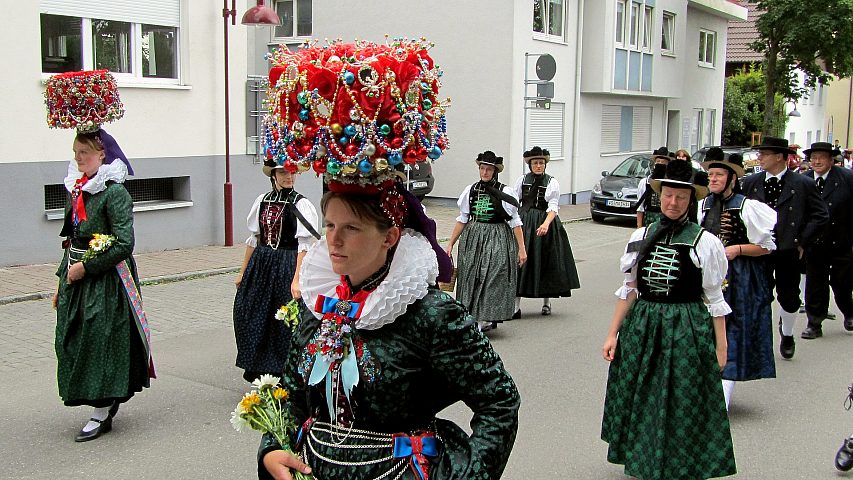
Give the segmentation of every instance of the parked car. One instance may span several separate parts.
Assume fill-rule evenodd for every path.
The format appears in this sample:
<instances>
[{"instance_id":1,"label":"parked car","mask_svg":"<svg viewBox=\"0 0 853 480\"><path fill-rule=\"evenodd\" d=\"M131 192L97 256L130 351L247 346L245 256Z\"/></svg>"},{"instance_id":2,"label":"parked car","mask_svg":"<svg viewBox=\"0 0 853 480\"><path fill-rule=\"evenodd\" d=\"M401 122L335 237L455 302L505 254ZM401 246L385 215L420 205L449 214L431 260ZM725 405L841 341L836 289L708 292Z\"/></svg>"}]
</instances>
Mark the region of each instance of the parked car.
<instances>
[{"instance_id":1,"label":"parked car","mask_svg":"<svg viewBox=\"0 0 853 480\"><path fill-rule=\"evenodd\" d=\"M640 180L650 174L650 168L653 163L650 154L636 154L627 158L616 167L612 172L602 171L602 179L593 186L590 204L590 211L593 221L600 222L609 217L635 218L640 194L638 188ZM694 169L702 170L700 163L694 160L692 164Z\"/></svg>"},{"instance_id":2,"label":"parked car","mask_svg":"<svg viewBox=\"0 0 853 480\"><path fill-rule=\"evenodd\" d=\"M421 161L412 166L402 163L396 168L407 178L404 182L409 190L417 197L421 200L432 191L434 184L434 178L432 175L431 161Z\"/></svg>"},{"instance_id":3,"label":"parked car","mask_svg":"<svg viewBox=\"0 0 853 480\"><path fill-rule=\"evenodd\" d=\"M740 153L743 157L744 171L745 169L744 177L748 176L754 173L758 173L762 171L758 159L758 152L750 147L740 146L721 146L726 160L732 153ZM703 147L692 155L692 160L701 163L703 162L708 149L713 147Z\"/></svg>"},{"instance_id":4,"label":"parked car","mask_svg":"<svg viewBox=\"0 0 853 480\"><path fill-rule=\"evenodd\" d=\"M638 190L638 185L641 179L649 175L652 162L650 154L637 154L627 158L622 162L611 172L603 171L601 180L594 185L590 202L590 211L593 221L600 222L611 216L627 218L636 216L637 203L639 199Z\"/></svg>"}]
</instances>

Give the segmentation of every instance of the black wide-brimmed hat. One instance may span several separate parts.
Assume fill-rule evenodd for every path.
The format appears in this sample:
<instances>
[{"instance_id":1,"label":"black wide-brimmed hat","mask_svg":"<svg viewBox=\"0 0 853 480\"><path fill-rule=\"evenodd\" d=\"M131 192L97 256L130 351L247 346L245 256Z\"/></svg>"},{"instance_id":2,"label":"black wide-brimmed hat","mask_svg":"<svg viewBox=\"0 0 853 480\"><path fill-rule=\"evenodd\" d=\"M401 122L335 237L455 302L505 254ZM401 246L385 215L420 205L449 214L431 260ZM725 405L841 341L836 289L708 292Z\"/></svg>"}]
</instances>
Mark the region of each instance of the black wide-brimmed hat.
<instances>
[{"instance_id":1,"label":"black wide-brimmed hat","mask_svg":"<svg viewBox=\"0 0 853 480\"><path fill-rule=\"evenodd\" d=\"M745 171L743 165L743 156L737 153L733 153L726 159L723 150L718 147L713 147L706 152L705 161L700 165L707 170L711 168L726 168L732 171L738 178L743 177Z\"/></svg>"},{"instance_id":2,"label":"black wide-brimmed hat","mask_svg":"<svg viewBox=\"0 0 853 480\"><path fill-rule=\"evenodd\" d=\"M701 200L709 194L707 173L695 170L689 162L681 160L676 160L670 162L667 166L665 176L660 179L653 179L649 180L649 184L656 193L660 194L663 185L678 188L689 188L693 190L697 200Z\"/></svg>"},{"instance_id":3,"label":"black wide-brimmed hat","mask_svg":"<svg viewBox=\"0 0 853 480\"><path fill-rule=\"evenodd\" d=\"M263 174L272 178L274 170L279 169L284 169L284 167L273 160L269 159L264 161L262 168Z\"/></svg>"},{"instance_id":4,"label":"black wide-brimmed hat","mask_svg":"<svg viewBox=\"0 0 853 480\"><path fill-rule=\"evenodd\" d=\"M503 162L503 157L498 157L491 151L486 151L478 155L475 161L478 165L482 164L491 165L495 167L497 173L501 173L504 167Z\"/></svg>"},{"instance_id":5,"label":"black wide-brimmed hat","mask_svg":"<svg viewBox=\"0 0 853 480\"><path fill-rule=\"evenodd\" d=\"M815 152L824 151L829 153L833 156L840 154L840 150L832 145L831 143L825 142L816 142L811 144L811 148L804 150L803 153L808 156Z\"/></svg>"},{"instance_id":6,"label":"black wide-brimmed hat","mask_svg":"<svg viewBox=\"0 0 853 480\"><path fill-rule=\"evenodd\" d=\"M525 162L529 165L532 160L537 159L542 159L547 163L550 159L550 153L547 149L543 149L538 146L534 146L532 149L523 153L523 158Z\"/></svg>"},{"instance_id":7,"label":"black wide-brimmed hat","mask_svg":"<svg viewBox=\"0 0 853 480\"><path fill-rule=\"evenodd\" d=\"M669 160L672 160L672 157L671 157L667 147L666 146L662 146L652 152L652 159L654 160L659 157Z\"/></svg>"},{"instance_id":8,"label":"black wide-brimmed hat","mask_svg":"<svg viewBox=\"0 0 853 480\"><path fill-rule=\"evenodd\" d=\"M757 150L770 150L777 153L790 154L795 154L796 152L788 146L788 139L766 136L763 140L761 144L753 146L752 149Z\"/></svg>"}]
</instances>

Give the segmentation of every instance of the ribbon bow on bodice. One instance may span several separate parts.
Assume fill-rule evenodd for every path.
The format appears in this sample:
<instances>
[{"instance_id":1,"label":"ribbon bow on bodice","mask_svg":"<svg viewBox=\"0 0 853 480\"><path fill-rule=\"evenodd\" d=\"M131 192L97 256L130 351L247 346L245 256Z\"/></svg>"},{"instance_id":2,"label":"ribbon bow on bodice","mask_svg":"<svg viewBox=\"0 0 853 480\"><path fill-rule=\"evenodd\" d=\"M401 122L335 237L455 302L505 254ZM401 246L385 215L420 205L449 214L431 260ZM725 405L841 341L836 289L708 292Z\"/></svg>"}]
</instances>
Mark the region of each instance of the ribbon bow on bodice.
<instances>
[{"instance_id":1,"label":"ribbon bow on bodice","mask_svg":"<svg viewBox=\"0 0 853 480\"><path fill-rule=\"evenodd\" d=\"M76 180L73 189L71 193L72 197L72 217L75 225L82 221L87 221L87 216L84 202L84 198L82 188L89 180L88 176L84 175L82 177Z\"/></svg>"},{"instance_id":2,"label":"ribbon bow on bodice","mask_svg":"<svg viewBox=\"0 0 853 480\"><path fill-rule=\"evenodd\" d=\"M430 432L426 432L419 435L410 436L405 434L395 434L393 437L393 454L394 458L410 457L410 466L419 479L424 480L429 480L429 462L426 458L427 456L434 457L438 455L438 443L434 434Z\"/></svg>"}]
</instances>

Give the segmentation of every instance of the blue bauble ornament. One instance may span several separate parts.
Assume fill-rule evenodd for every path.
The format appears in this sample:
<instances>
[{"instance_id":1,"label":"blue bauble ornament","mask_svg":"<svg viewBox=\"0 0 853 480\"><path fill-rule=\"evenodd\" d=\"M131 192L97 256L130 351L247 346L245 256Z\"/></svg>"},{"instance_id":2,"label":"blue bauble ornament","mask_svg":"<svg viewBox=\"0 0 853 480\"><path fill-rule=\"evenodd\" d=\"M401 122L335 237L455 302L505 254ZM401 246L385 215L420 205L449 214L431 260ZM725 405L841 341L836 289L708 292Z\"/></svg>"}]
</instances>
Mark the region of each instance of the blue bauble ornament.
<instances>
[{"instance_id":1,"label":"blue bauble ornament","mask_svg":"<svg viewBox=\"0 0 853 480\"><path fill-rule=\"evenodd\" d=\"M346 71L343 76L344 80L347 85L351 85L353 84L355 80L355 76L352 72L348 71Z\"/></svg>"},{"instance_id":2,"label":"blue bauble ornament","mask_svg":"<svg viewBox=\"0 0 853 480\"><path fill-rule=\"evenodd\" d=\"M340 137L339 142L341 145L345 145L349 143L349 138L345 136L341 136L343 137Z\"/></svg>"},{"instance_id":3,"label":"blue bauble ornament","mask_svg":"<svg viewBox=\"0 0 853 480\"><path fill-rule=\"evenodd\" d=\"M303 121L307 121L309 118L310 111L307 109L301 109L298 114L299 119Z\"/></svg>"},{"instance_id":4,"label":"blue bauble ornament","mask_svg":"<svg viewBox=\"0 0 853 480\"><path fill-rule=\"evenodd\" d=\"M344 133L349 137L353 137L357 132L356 128L353 124L349 124L344 127Z\"/></svg>"},{"instance_id":5,"label":"blue bauble ornament","mask_svg":"<svg viewBox=\"0 0 853 480\"><path fill-rule=\"evenodd\" d=\"M437 146L433 146L428 152L427 155L430 159L435 160L439 158L442 154L443 153L441 149Z\"/></svg>"},{"instance_id":6,"label":"blue bauble ornament","mask_svg":"<svg viewBox=\"0 0 853 480\"><path fill-rule=\"evenodd\" d=\"M403 158L400 152L391 152L388 156L388 163L393 166L399 165L402 161Z\"/></svg>"},{"instance_id":7,"label":"blue bauble ornament","mask_svg":"<svg viewBox=\"0 0 853 480\"><path fill-rule=\"evenodd\" d=\"M364 159L359 162L358 166L359 170L363 173L368 173L372 170L373 166L368 159Z\"/></svg>"}]
</instances>

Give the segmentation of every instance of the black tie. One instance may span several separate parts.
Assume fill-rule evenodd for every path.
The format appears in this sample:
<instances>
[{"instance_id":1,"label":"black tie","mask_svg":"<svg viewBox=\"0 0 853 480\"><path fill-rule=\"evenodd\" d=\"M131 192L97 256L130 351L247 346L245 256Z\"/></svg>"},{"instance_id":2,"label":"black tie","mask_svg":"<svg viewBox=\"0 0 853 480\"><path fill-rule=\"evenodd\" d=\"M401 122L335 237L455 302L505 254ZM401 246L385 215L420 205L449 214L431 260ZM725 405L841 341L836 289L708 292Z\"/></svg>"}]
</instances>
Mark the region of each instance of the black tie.
<instances>
[{"instance_id":1,"label":"black tie","mask_svg":"<svg viewBox=\"0 0 853 480\"><path fill-rule=\"evenodd\" d=\"M781 186L777 177L771 177L765 180L765 198L766 202L770 207L775 209L778 200L781 193Z\"/></svg>"},{"instance_id":2,"label":"black tie","mask_svg":"<svg viewBox=\"0 0 853 480\"><path fill-rule=\"evenodd\" d=\"M817 190L819 194L822 194L824 187L825 183L825 179L822 177L818 177L816 180L816 184Z\"/></svg>"}]
</instances>

